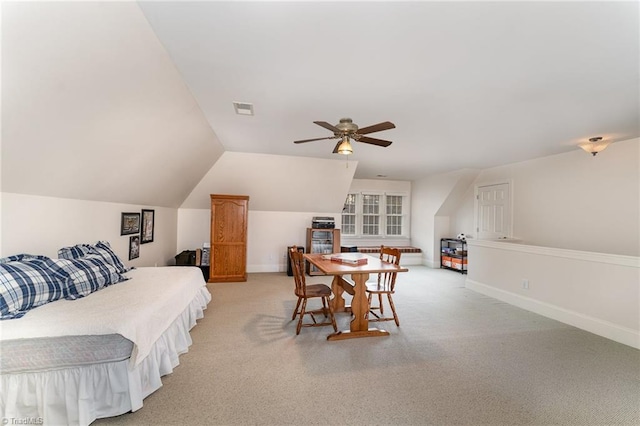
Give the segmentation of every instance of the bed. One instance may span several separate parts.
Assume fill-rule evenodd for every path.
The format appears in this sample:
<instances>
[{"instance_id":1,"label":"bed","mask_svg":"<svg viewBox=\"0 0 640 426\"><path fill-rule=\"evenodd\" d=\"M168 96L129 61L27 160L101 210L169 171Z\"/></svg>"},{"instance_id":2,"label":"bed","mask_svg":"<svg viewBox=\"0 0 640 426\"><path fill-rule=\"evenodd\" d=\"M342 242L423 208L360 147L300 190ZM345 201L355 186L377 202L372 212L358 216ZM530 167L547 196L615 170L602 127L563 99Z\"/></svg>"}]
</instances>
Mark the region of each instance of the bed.
<instances>
[{"instance_id":1,"label":"bed","mask_svg":"<svg viewBox=\"0 0 640 426\"><path fill-rule=\"evenodd\" d=\"M199 267L141 267L121 273L125 280L100 288L83 297L62 298L42 305L17 318L0 321L0 418L29 421L33 424L51 424L88 425L96 419L113 416L140 409L145 398L162 386L161 377L172 372L179 363L178 356L187 351L192 342L189 331L203 315L211 297Z\"/></svg>"}]
</instances>

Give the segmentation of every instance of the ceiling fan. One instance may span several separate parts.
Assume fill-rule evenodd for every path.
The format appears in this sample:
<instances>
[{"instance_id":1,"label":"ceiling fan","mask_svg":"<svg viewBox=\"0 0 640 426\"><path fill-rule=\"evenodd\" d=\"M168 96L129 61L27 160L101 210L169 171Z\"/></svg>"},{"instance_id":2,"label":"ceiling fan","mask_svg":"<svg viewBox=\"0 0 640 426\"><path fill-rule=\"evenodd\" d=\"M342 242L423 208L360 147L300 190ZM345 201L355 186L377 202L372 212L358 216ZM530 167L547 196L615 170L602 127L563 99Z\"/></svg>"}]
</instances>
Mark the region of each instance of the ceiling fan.
<instances>
[{"instance_id":1,"label":"ceiling fan","mask_svg":"<svg viewBox=\"0 0 640 426\"><path fill-rule=\"evenodd\" d=\"M376 132L395 128L394 124L388 121L362 128L353 123L351 118L341 118L339 123L335 126L323 121L314 121L314 123L328 130L332 131L334 135L329 137L309 139L294 141L296 144L328 139L340 139L332 152L347 155L354 153L349 140L350 138L355 141L386 147L393 143L390 141L373 138L364 135Z\"/></svg>"}]
</instances>

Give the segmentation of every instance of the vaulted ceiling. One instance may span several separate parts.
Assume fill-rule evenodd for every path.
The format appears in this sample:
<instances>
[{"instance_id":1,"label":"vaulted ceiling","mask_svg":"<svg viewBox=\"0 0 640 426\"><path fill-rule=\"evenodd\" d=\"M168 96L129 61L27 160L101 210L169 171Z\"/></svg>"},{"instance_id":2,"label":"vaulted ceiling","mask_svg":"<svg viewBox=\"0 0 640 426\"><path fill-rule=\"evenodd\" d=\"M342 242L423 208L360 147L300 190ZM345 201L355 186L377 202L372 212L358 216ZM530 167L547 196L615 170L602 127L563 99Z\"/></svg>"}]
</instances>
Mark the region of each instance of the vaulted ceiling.
<instances>
[{"instance_id":1,"label":"vaulted ceiling","mask_svg":"<svg viewBox=\"0 0 640 426\"><path fill-rule=\"evenodd\" d=\"M389 120L397 128L369 135L394 142L386 148L356 143L350 161L358 162L354 177L410 180L441 172L472 168L478 169L574 150L579 142L596 135L618 141L639 136L639 3L631 2L201 2L166 1L108 2L2 2L2 191L179 207L225 151L345 160L333 152L334 139L294 145L294 140L332 136L330 132L312 121L335 123L347 116L362 127ZM253 103L254 116L235 115L233 101Z\"/></svg>"},{"instance_id":2,"label":"vaulted ceiling","mask_svg":"<svg viewBox=\"0 0 640 426\"><path fill-rule=\"evenodd\" d=\"M392 179L415 179L429 174L466 168L482 168L569 151L593 135L622 141L639 135L640 51L639 2L518 2L420 2L143 2L139 3L155 33L169 53L226 150L333 158L333 139L296 145L293 140L331 136L331 132L316 125L312 121L338 122L341 117L349 117L361 127L389 120L398 128L369 135L394 142L388 149L356 143L351 158L360 161L355 178L374 178L380 174ZM254 117L235 115L232 101L254 103Z\"/></svg>"}]
</instances>

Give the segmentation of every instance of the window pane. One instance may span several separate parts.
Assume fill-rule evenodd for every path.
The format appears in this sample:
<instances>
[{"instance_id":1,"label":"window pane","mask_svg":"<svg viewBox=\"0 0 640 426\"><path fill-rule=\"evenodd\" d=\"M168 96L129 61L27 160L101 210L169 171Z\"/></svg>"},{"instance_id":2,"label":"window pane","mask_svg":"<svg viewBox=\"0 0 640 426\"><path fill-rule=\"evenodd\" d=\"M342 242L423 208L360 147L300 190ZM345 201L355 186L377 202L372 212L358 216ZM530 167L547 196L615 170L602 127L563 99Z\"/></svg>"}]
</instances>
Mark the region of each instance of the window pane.
<instances>
[{"instance_id":1,"label":"window pane","mask_svg":"<svg viewBox=\"0 0 640 426\"><path fill-rule=\"evenodd\" d=\"M386 207L387 205L387 214L398 215L402 214L402 196L387 196L386 200L387 202Z\"/></svg>"},{"instance_id":2,"label":"window pane","mask_svg":"<svg viewBox=\"0 0 640 426\"><path fill-rule=\"evenodd\" d=\"M363 195L363 215L371 214L375 215L379 214L380 195Z\"/></svg>"},{"instance_id":3,"label":"window pane","mask_svg":"<svg viewBox=\"0 0 640 426\"><path fill-rule=\"evenodd\" d=\"M403 197L395 195L387 195L386 198L386 211L387 215L386 220L386 235L402 235L402 207Z\"/></svg>"},{"instance_id":4,"label":"window pane","mask_svg":"<svg viewBox=\"0 0 640 426\"><path fill-rule=\"evenodd\" d=\"M402 216L388 216L387 219L387 235L402 235Z\"/></svg>"},{"instance_id":5,"label":"window pane","mask_svg":"<svg viewBox=\"0 0 640 426\"><path fill-rule=\"evenodd\" d=\"M356 208L357 197L356 194L348 194L344 205L343 214L355 214Z\"/></svg>"},{"instance_id":6,"label":"window pane","mask_svg":"<svg viewBox=\"0 0 640 426\"><path fill-rule=\"evenodd\" d=\"M342 221L342 226L341 231L343 235L356 235L356 230L355 226L356 220L356 216L355 214L356 210L357 194L348 194L343 208Z\"/></svg>"},{"instance_id":7,"label":"window pane","mask_svg":"<svg viewBox=\"0 0 640 426\"><path fill-rule=\"evenodd\" d=\"M379 226L380 222L380 195L363 194L362 199L363 225L362 232L363 235L380 235L380 230Z\"/></svg>"},{"instance_id":8,"label":"window pane","mask_svg":"<svg viewBox=\"0 0 640 426\"><path fill-rule=\"evenodd\" d=\"M355 235L355 215L343 215L341 232L346 235Z\"/></svg>"},{"instance_id":9,"label":"window pane","mask_svg":"<svg viewBox=\"0 0 640 426\"><path fill-rule=\"evenodd\" d=\"M379 216L372 216L363 216L363 235L379 235Z\"/></svg>"}]
</instances>

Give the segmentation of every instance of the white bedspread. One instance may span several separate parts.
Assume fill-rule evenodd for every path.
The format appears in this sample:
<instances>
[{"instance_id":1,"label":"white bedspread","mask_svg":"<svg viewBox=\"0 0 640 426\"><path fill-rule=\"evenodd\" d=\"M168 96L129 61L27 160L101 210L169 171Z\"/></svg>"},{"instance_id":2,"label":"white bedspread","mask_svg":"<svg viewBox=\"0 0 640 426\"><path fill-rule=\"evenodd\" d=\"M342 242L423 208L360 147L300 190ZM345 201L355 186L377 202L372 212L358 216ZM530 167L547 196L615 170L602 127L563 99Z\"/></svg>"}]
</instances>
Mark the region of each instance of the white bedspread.
<instances>
[{"instance_id":1,"label":"white bedspread","mask_svg":"<svg viewBox=\"0 0 640 426\"><path fill-rule=\"evenodd\" d=\"M135 343L131 358L131 365L138 365L149 353L154 343L170 325L185 309L196 295L206 285L200 269L196 267L140 267L126 273L131 279L108 287L77 300L60 300L35 308L22 318L0 321L0 341L12 339L62 336L71 335L119 334Z\"/></svg>"}]
</instances>

